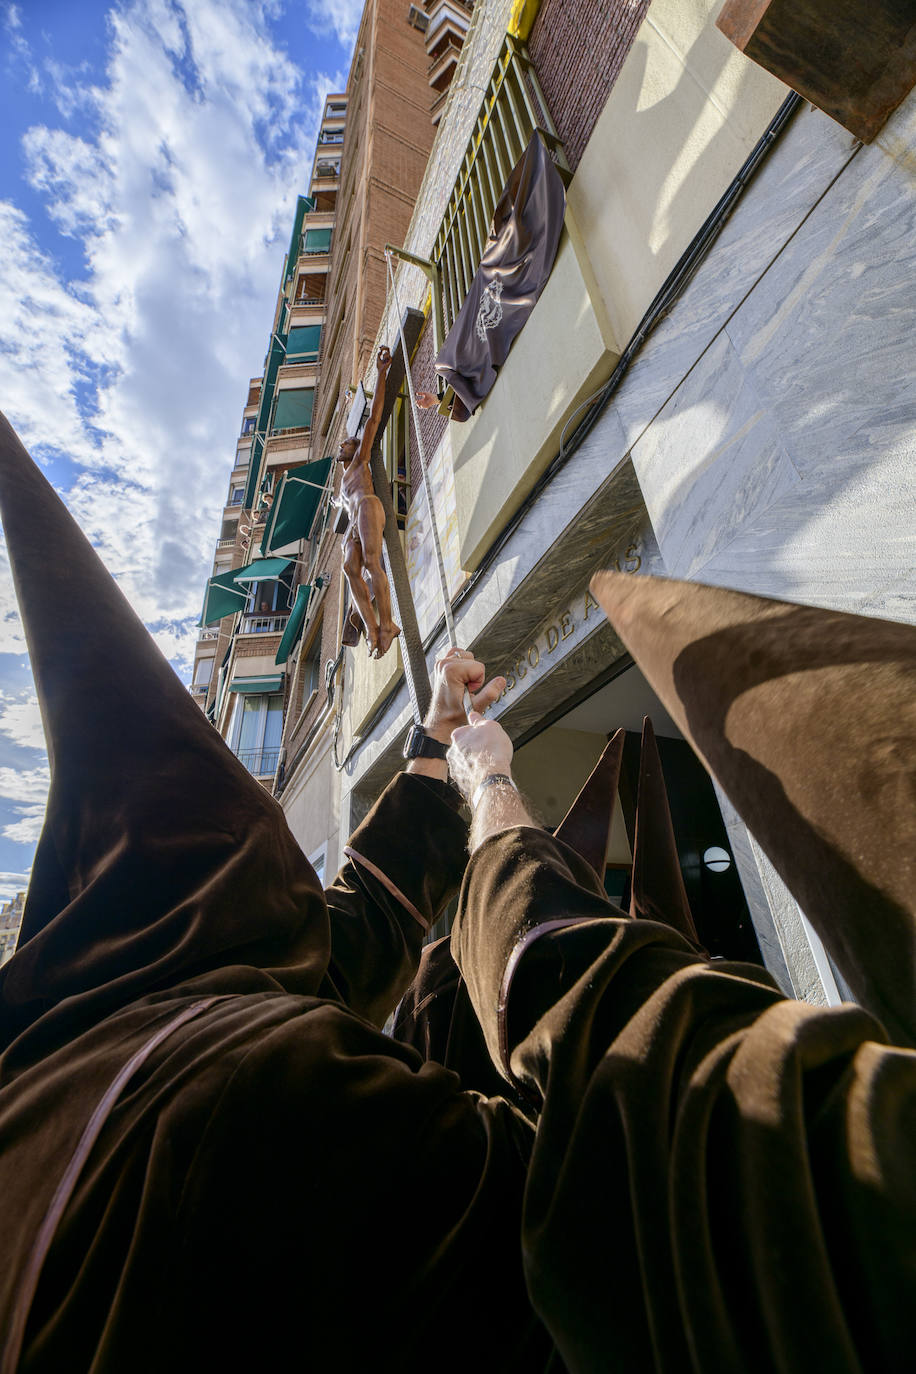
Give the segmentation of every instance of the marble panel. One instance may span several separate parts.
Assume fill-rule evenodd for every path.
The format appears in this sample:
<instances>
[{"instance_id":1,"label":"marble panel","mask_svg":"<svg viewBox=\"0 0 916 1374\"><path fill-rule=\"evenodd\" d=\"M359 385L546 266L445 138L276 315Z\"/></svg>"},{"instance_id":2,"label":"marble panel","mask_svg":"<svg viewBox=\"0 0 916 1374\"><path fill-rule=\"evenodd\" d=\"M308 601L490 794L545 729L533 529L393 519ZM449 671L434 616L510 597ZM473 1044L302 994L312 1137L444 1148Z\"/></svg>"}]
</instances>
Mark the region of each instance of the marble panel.
<instances>
[{"instance_id":1,"label":"marble panel","mask_svg":"<svg viewBox=\"0 0 916 1374\"><path fill-rule=\"evenodd\" d=\"M672 576L691 578L717 550L729 544L747 523L755 523L773 502L789 495L800 480L781 443L771 413L761 404L724 332L717 338L631 452L632 459L667 569Z\"/></svg>"},{"instance_id":2,"label":"marble panel","mask_svg":"<svg viewBox=\"0 0 916 1374\"><path fill-rule=\"evenodd\" d=\"M913 340L916 329L916 190L912 174L880 150L863 147L772 267L729 322L727 331L764 404L772 408L784 443L801 476L838 485L909 439L916 419L916 370L913 366Z\"/></svg>"},{"instance_id":3,"label":"marble panel","mask_svg":"<svg viewBox=\"0 0 916 1374\"><path fill-rule=\"evenodd\" d=\"M613 402L622 423L626 449L632 445L666 402L670 395L741 303L755 282L759 281L853 155L855 145L849 134L819 112L802 106L759 169L704 260L670 314L656 328L634 360Z\"/></svg>"}]
</instances>

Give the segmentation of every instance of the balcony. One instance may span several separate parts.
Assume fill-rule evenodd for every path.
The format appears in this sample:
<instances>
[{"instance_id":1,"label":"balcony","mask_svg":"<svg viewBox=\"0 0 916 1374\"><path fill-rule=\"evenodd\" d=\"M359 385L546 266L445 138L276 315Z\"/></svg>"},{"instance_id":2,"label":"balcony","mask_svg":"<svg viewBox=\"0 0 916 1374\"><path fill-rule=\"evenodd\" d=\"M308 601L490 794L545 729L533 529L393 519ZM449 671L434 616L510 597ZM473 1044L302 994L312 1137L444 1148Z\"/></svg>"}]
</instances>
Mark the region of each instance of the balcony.
<instances>
[{"instance_id":1,"label":"balcony","mask_svg":"<svg viewBox=\"0 0 916 1374\"><path fill-rule=\"evenodd\" d=\"M507 34L493 71L431 254L440 271L446 331L450 329L471 286L486 243L495 207L513 168L524 151L533 132L537 130L562 169L566 166L561 145L524 46Z\"/></svg>"},{"instance_id":2,"label":"balcony","mask_svg":"<svg viewBox=\"0 0 916 1374\"><path fill-rule=\"evenodd\" d=\"M277 614L261 615L248 615L243 618L240 630L240 634L260 634L281 633L285 627L289 616L289 611Z\"/></svg>"},{"instance_id":3,"label":"balcony","mask_svg":"<svg viewBox=\"0 0 916 1374\"><path fill-rule=\"evenodd\" d=\"M237 756L244 767L256 777L270 776L275 773L279 759L280 748L266 749L239 751Z\"/></svg>"}]
</instances>

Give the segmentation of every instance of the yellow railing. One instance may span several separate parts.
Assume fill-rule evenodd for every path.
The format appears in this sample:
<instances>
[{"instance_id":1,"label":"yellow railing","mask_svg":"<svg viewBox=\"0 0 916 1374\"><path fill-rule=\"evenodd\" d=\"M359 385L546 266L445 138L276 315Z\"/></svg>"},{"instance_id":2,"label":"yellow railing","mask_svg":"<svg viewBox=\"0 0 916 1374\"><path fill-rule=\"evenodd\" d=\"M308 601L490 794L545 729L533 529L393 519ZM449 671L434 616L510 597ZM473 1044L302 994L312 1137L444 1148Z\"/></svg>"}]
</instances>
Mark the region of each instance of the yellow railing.
<instances>
[{"instance_id":1,"label":"yellow railing","mask_svg":"<svg viewBox=\"0 0 916 1374\"><path fill-rule=\"evenodd\" d=\"M480 262L496 206L512 169L537 129L560 168L567 170L565 156L525 46L508 33L497 59L434 244L432 259L439 271L446 331L450 328L463 303Z\"/></svg>"}]
</instances>

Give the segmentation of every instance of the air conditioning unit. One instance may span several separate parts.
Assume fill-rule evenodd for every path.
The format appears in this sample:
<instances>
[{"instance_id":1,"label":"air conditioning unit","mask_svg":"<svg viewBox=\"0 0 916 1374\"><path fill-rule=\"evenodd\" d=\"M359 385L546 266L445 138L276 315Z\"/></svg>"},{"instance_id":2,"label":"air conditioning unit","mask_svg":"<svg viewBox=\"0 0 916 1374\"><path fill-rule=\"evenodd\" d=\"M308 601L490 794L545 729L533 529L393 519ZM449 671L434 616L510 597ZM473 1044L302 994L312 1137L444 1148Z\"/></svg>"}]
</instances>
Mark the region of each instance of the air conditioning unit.
<instances>
[{"instance_id":1,"label":"air conditioning unit","mask_svg":"<svg viewBox=\"0 0 916 1374\"><path fill-rule=\"evenodd\" d=\"M410 4L408 9L407 20L410 25L421 32L426 32L428 25L429 17L421 7L415 4Z\"/></svg>"}]
</instances>

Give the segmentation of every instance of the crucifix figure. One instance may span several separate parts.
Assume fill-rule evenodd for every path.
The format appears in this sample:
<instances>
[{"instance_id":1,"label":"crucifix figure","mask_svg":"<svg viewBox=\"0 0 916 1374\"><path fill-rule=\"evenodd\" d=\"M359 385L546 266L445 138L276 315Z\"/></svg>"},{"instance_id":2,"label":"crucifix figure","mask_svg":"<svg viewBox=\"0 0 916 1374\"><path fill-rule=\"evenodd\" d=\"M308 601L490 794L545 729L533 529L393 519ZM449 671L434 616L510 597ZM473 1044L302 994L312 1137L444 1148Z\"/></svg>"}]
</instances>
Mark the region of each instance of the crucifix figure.
<instances>
[{"instance_id":1,"label":"crucifix figure","mask_svg":"<svg viewBox=\"0 0 916 1374\"><path fill-rule=\"evenodd\" d=\"M348 437L340 443L337 460L345 464L339 501L349 519L343 545L343 566L353 601L364 628L370 655L380 659L400 633L400 627L392 620L390 587L382 562L383 533L385 522L384 507L374 492L370 467L372 449L385 404L385 380L392 360L389 350L383 346L377 357L377 383L369 417L360 440Z\"/></svg>"}]
</instances>

